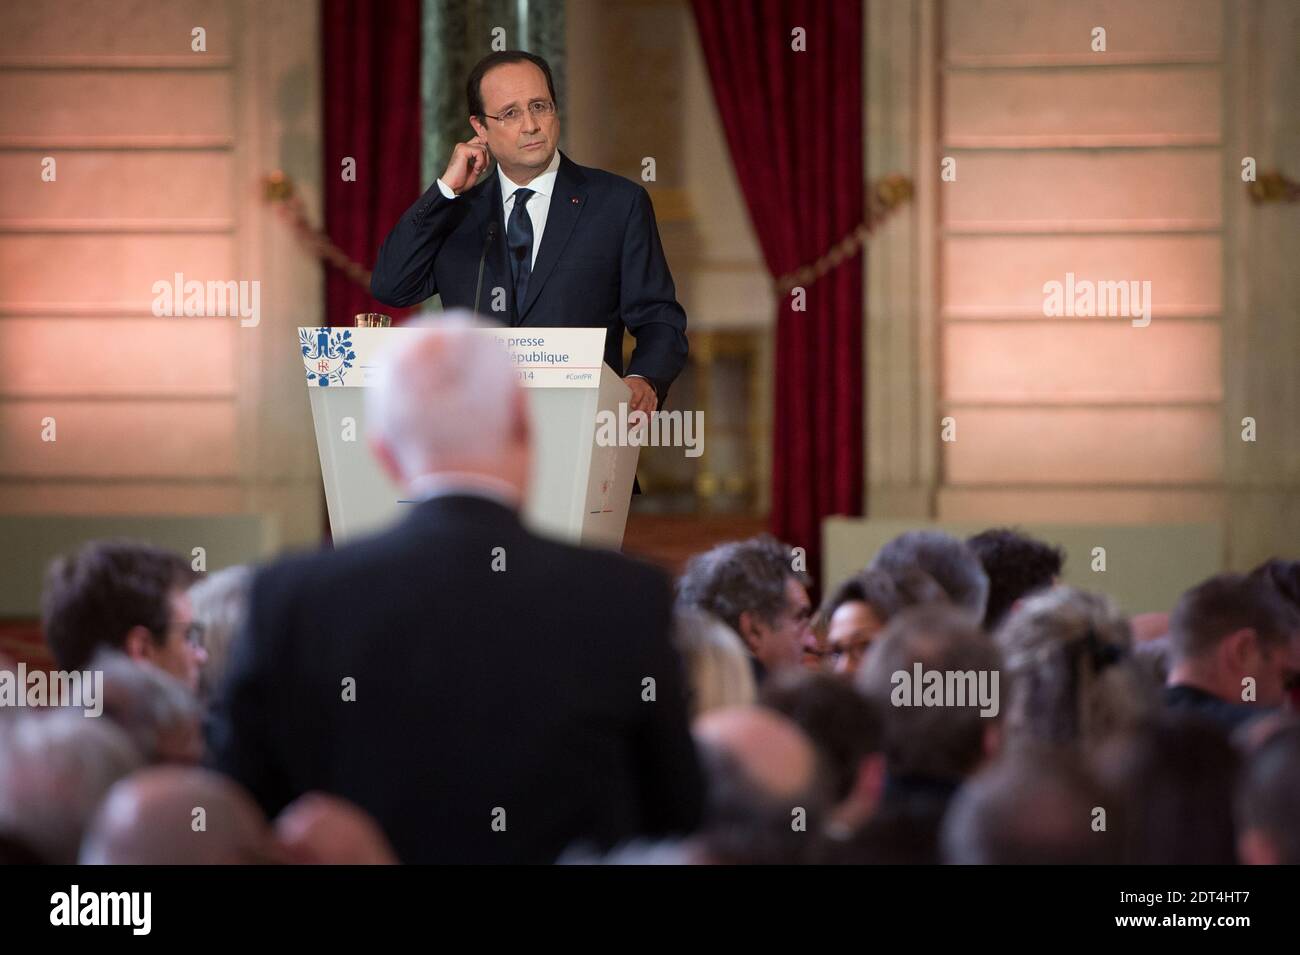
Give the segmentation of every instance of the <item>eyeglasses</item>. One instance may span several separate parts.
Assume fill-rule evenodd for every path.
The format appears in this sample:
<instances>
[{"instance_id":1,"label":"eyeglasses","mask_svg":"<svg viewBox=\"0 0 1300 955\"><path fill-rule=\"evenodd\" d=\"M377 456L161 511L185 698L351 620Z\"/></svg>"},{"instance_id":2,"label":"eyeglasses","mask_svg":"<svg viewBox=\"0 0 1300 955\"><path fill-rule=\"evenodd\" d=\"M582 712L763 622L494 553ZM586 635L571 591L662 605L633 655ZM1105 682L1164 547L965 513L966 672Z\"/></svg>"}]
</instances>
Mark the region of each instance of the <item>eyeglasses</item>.
<instances>
[{"instance_id":1,"label":"eyeglasses","mask_svg":"<svg viewBox=\"0 0 1300 955\"><path fill-rule=\"evenodd\" d=\"M499 115L483 114L488 118L494 119L506 126L517 126L522 120L525 112L518 107L512 107ZM555 114L555 104L547 99L546 101L535 101L528 104L527 110L537 121Z\"/></svg>"},{"instance_id":2,"label":"eyeglasses","mask_svg":"<svg viewBox=\"0 0 1300 955\"><path fill-rule=\"evenodd\" d=\"M873 641L869 638L846 646L834 646L828 651L828 655L833 662L837 663L843 658L847 656L851 663L855 665L861 662Z\"/></svg>"},{"instance_id":3,"label":"eyeglasses","mask_svg":"<svg viewBox=\"0 0 1300 955\"><path fill-rule=\"evenodd\" d=\"M183 635L185 639L192 647L199 648L204 646L205 628L201 623L195 622L191 622L186 628Z\"/></svg>"}]
</instances>

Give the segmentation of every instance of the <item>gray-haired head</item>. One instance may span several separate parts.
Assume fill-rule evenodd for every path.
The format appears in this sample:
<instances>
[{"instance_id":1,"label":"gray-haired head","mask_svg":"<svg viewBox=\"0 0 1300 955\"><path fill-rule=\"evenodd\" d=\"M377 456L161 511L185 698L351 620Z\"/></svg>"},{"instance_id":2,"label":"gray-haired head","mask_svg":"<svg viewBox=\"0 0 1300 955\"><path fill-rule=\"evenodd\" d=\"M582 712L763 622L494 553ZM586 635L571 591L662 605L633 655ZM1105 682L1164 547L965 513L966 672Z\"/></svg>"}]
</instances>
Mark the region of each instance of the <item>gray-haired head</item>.
<instances>
[{"instance_id":1,"label":"gray-haired head","mask_svg":"<svg viewBox=\"0 0 1300 955\"><path fill-rule=\"evenodd\" d=\"M527 405L507 348L490 330L494 327L477 322L467 310L454 310L437 320L422 320L407 329L381 357L374 386L366 389L366 430L371 449L390 478L403 487L416 477L450 471L486 475L514 486L522 495L527 481L530 443Z\"/></svg>"},{"instance_id":2,"label":"gray-haired head","mask_svg":"<svg viewBox=\"0 0 1300 955\"><path fill-rule=\"evenodd\" d=\"M679 605L708 613L722 621L740 637L748 652L769 672L799 664L811 606L806 589L808 576L795 568L797 563L794 549L765 534L747 540L724 543L690 559L676 587Z\"/></svg>"},{"instance_id":3,"label":"gray-haired head","mask_svg":"<svg viewBox=\"0 0 1300 955\"><path fill-rule=\"evenodd\" d=\"M916 530L903 533L887 543L870 562L867 569L883 569L901 580L910 569L918 569L931 577L945 592L953 604L974 615L977 621L982 620L988 596L989 584L987 576L978 558L965 543L943 532L931 530Z\"/></svg>"},{"instance_id":4,"label":"gray-haired head","mask_svg":"<svg viewBox=\"0 0 1300 955\"><path fill-rule=\"evenodd\" d=\"M236 565L209 574L188 590L194 622L202 626L207 661L200 673L199 698L205 701L211 700L224 678L230 647L242 622L252 578L252 568L246 565Z\"/></svg>"},{"instance_id":5,"label":"gray-haired head","mask_svg":"<svg viewBox=\"0 0 1300 955\"><path fill-rule=\"evenodd\" d=\"M136 662L119 652L105 649L91 661L91 670L103 673L104 715L128 734L146 763L198 763L203 757L202 710L196 697L182 684L168 673L143 661Z\"/></svg>"},{"instance_id":6,"label":"gray-haired head","mask_svg":"<svg viewBox=\"0 0 1300 955\"><path fill-rule=\"evenodd\" d=\"M29 711L0 721L0 829L30 847L48 864L74 864L82 836L98 804L113 784L139 767L143 761L126 733L106 719L86 717L78 710Z\"/></svg>"},{"instance_id":7,"label":"gray-haired head","mask_svg":"<svg viewBox=\"0 0 1300 955\"><path fill-rule=\"evenodd\" d=\"M772 624L786 605L786 581L792 578L806 584L806 576L794 570L793 549L767 533L749 539L723 543L691 558L677 584L678 601L681 605L711 614L739 634L741 627L741 615L747 611Z\"/></svg>"}]
</instances>

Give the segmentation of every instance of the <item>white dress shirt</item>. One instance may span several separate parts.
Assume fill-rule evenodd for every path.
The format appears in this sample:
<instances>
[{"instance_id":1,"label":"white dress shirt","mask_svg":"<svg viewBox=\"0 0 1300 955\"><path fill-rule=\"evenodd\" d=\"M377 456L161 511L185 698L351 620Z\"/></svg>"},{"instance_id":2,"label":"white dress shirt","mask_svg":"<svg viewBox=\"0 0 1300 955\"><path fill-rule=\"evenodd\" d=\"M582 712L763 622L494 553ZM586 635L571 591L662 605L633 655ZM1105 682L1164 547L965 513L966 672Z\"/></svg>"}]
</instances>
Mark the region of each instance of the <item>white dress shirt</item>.
<instances>
[{"instance_id":1,"label":"white dress shirt","mask_svg":"<svg viewBox=\"0 0 1300 955\"><path fill-rule=\"evenodd\" d=\"M535 194L529 200L526 208L533 226L533 242L530 269L535 265L547 219L561 158L560 152L557 148L545 171L523 187L519 186L507 177L498 162L497 170L500 181L503 206L503 221L508 223L515 199L515 191L520 188L532 189ZM437 182L440 191L445 198L453 199L458 197L440 177ZM633 375L624 376L645 379L642 375Z\"/></svg>"}]
</instances>

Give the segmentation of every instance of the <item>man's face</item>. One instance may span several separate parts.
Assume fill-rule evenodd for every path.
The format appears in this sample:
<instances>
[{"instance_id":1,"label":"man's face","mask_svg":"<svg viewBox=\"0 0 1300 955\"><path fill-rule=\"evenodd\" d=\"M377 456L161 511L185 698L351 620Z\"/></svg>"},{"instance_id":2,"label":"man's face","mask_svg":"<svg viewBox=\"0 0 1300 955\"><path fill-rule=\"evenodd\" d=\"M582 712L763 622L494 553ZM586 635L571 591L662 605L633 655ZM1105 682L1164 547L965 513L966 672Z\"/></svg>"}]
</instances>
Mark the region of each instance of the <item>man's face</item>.
<instances>
[{"instance_id":1,"label":"man's face","mask_svg":"<svg viewBox=\"0 0 1300 955\"><path fill-rule=\"evenodd\" d=\"M806 588L793 577L786 577L785 604L782 610L770 624L759 624L760 636L755 655L769 672L801 665L804 648L803 644L812 611L812 606Z\"/></svg>"},{"instance_id":2,"label":"man's face","mask_svg":"<svg viewBox=\"0 0 1300 955\"><path fill-rule=\"evenodd\" d=\"M810 621L810 625L805 628L802 640L802 648L801 663L804 668L817 672L824 672L829 654L824 627L813 626Z\"/></svg>"},{"instance_id":3,"label":"man's face","mask_svg":"<svg viewBox=\"0 0 1300 955\"><path fill-rule=\"evenodd\" d=\"M1271 707L1280 706L1287 702L1287 689L1300 674L1300 634L1295 634L1283 645L1261 645L1258 651L1258 665L1245 675L1257 675L1256 699L1261 706Z\"/></svg>"},{"instance_id":4,"label":"man's face","mask_svg":"<svg viewBox=\"0 0 1300 955\"><path fill-rule=\"evenodd\" d=\"M479 136L486 140L490 152L502 167L505 174L514 181L540 174L550 162L558 145L560 130L558 115L554 112L547 116L536 117L530 108L531 103L552 103L544 73L531 62L501 64L482 76L480 88L484 110L489 116L485 119L471 117L471 122ZM512 109L519 111L514 122L503 122L490 117L503 115Z\"/></svg>"},{"instance_id":5,"label":"man's face","mask_svg":"<svg viewBox=\"0 0 1300 955\"><path fill-rule=\"evenodd\" d=\"M860 601L848 601L836 608L830 620L828 628L828 640L833 670L839 676L850 677L856 673L871 642L883 627L883 623L875 615L867 603Z\"/></svg>"},{"instance_id":6,"label":"man's face","mask_svg":"<svg viewBox=\"0 0 1300 955\"><path fill-rule=\"evenodd\" d=\"M171 594L169 625L161 644L148 640L145 657L149 662L168 673L183 683L192 691L197 691L200 667L207 661L206 652L190 632L194 622L192 605L187 593L177 590Z\"/></svg>"}]
</instances>

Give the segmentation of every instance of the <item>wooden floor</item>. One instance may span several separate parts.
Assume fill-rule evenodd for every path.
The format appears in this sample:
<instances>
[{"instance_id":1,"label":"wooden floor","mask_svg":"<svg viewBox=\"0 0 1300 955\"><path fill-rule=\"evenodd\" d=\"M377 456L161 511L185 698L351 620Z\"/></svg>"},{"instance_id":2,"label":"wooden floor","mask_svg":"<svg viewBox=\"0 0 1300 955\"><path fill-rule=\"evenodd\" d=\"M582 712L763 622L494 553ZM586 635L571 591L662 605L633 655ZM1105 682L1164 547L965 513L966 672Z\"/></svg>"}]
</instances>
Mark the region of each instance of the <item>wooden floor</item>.
<instances>
[{"instance_id":1,"label":"wooden floor","mask_svg":"<svg viewBox=\"0 0 1300 955\"><path fill-rule=\"evenodd\" d=\"M630 514L625 532L623 553L657 564L674 576L680 573L687 559L722 542L747 538L763 532L767 522L762 518L750 516L664 515Z\"/></svg>"},{"instance_id":2,"label":"wooden floor","mask_svg":"<svg viewBox=\"0 0 1300 955\"><path fill-rule=\"evenodd\" d=\"M35 620L11 620L0 621L0 667L9 661L26 663L30 667L48 668L54 665L49 655L42 638L39 621Z\"/></svg>"}]
</instances>

